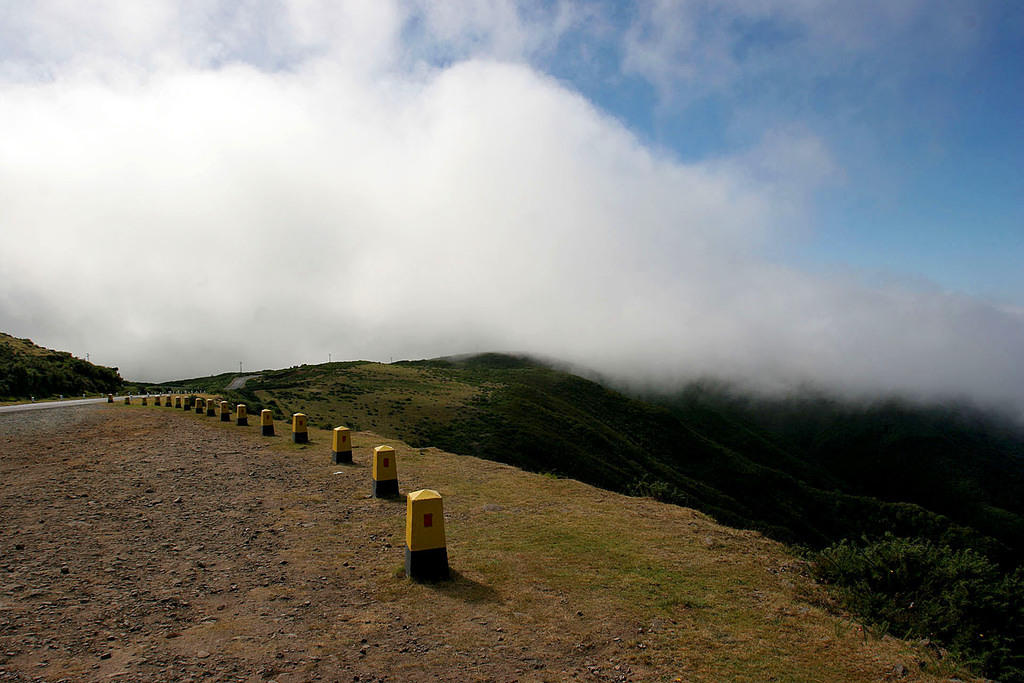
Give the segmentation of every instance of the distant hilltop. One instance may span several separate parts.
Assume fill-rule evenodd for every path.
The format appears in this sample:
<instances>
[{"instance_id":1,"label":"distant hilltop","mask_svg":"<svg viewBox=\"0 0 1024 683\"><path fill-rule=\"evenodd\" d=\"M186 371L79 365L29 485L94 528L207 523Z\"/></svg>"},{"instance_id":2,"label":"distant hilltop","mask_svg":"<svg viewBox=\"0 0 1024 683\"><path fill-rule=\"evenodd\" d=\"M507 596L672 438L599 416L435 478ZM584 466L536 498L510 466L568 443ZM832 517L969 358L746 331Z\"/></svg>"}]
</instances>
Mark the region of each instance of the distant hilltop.
<instances>
[{"instance_id":1,"label":"distant hilltop","mask_svg":"<svg viewBox=\"0 0 1024 683\"><path fill-rule=\"evenodd\" d=\"M99 394L118 391L123 383L117 368L103 367L73 356L68 352L52 350L37 345L27 338L18 338L0 331L0 400L11 400L54 397L60 395Z\"/></svg>"}]
</instances>

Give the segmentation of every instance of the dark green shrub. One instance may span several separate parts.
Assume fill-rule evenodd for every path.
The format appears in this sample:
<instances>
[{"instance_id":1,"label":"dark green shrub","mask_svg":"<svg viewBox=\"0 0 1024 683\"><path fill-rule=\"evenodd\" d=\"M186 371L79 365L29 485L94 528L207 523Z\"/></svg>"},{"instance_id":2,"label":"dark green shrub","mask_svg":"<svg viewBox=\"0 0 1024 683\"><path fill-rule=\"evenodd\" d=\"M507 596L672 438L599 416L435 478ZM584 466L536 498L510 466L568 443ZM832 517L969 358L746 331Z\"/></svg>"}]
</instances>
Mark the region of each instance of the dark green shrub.
<instances>
[{"instance_id":1,"label":"dark green shrub","mask_svg":"<svg viewBox=\"0 0 1024 683\"><path fill-rule=\"evenodd\" d=\"M988 676L1007 681L1024 681L1024 582L1020 569L1005 575L996 564L971 549L956 550L924 540L887 535L881 539L856 543L845 540L820 552L815 563L816 575L822 580L838 587L849 608L885 631L899 637L926 637L942 644L967 664Z\"/></svg>"}]
</instances>

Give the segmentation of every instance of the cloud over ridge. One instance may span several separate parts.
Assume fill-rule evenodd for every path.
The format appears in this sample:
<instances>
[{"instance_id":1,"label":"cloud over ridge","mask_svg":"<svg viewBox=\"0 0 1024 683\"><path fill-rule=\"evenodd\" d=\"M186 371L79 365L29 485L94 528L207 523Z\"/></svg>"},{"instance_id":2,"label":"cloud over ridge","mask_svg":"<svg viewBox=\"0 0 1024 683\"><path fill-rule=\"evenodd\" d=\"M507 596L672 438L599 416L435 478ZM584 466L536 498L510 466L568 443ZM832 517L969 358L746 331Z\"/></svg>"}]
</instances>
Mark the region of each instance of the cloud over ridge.
<instances>
[{"instance_id":1,"label":"cloud over ridge","mask_svg":"<svg viewBox=\"0 0 1024 683\"><path fill-rule=\"evenodd\" d=\"M113 2L74 51L50 50L63 36L44 9L19 19L23 27L39 26L5 55L0 83L0 124L7 133L0 155L0 328L92 353L95 361L119 365L127 377L161 379L231 370L240 359L251 369L341 358L413 358L478 350L514 350L562 358L622 378L663 385L713 375L770 391L807 383L861 395L892 392L931 398L957 397L1024 408L1024 313L910 281L871 282L854 273L809 272L769 257L770 247L810 220L808 194L838 171L825 142L800 128L770 130L759 144L741 154L687 162L647 144L619 121L531 62L527 54L549 52L573 22L593 22L574 5L552 4L539 18L516 11L517 26L483 2L465 20L402 4L370 3L372 11L296 2L245 22L198 10L200 4L162 5L143 17L122 15L123 6ZM450 45L452 60L431 61L409 46L414 31L422 51ZM230 27L215 40L193 38L197 26Z\"/></svg>"}]
</instances>

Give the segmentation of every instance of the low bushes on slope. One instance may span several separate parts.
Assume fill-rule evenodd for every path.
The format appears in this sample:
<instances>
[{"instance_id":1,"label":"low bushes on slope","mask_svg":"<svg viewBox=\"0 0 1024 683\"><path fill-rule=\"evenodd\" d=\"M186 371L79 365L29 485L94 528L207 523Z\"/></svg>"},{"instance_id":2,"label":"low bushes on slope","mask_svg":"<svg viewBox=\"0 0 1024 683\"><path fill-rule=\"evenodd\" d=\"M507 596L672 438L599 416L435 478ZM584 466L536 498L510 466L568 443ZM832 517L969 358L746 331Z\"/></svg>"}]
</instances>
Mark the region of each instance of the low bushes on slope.
<instances>
[{"instance_id":1,"label":"low bushes on slope","mask_svg":"<svg viewBox=\"0 0 1024 683\"><path fill-rule=\"evenodd\" d=\"M989 676L1005 681L1024 681L1024 656L1019 645L1024 641L1024 578L1020 569L1008 574L981 554L969 549L956 550L924 540L887 535L879 539L857 543L846 540L826 548L817 555L815 569L819 578L838 587L850 609L897 637L924 637L940 642L969 665Z\"/></svg>"}]
</instances>

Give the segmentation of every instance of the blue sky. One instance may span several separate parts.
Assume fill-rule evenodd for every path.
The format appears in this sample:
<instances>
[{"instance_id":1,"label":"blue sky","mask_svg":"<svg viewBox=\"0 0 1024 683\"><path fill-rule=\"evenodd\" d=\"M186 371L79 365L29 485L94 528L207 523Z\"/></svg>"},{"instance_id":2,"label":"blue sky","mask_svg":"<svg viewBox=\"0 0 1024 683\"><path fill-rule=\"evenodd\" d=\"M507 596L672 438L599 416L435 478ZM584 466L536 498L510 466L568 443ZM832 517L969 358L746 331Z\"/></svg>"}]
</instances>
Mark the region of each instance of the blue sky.
<instances>
[{"instance_id":1,"label":"blue sky","mask_svg":"<svg viewBox=\"0 0 1024 683\"><path fill-rule=\"evenodd\" d=\"M664 60L689 61L707 70L685 77L657 74L657 63L648 71L629 73L623 33L656 31L636 7L619 4L606 13L613 29L601 41L590 35L568 36L543 66L636 131L645 141L690 161L737 153L773 129L797 129L818 137L827 148L840 176L814 192L811 232L779 249L777 257L810 267L848 267L925 278L937 285L1017 305L1024 304L1024 63L1024 9L1018 3L908 3L907 14L887 26L872 3L865 4L861 23L878 22L875 36L861 36L841 49L816 34L822 18L779 3L760 12L721 4L685 3L698 9L681 11L681 2L666 14L687 15L714 36L683 49L665 48ZM725 49L727 62L710 60L701 50Z\"/></svg>"},{"instance_id":2,"label":"blue sky","mask_svg":"<svg viewBox=\"0 0 1024 683\"><path fill-rule=\"evenodd\" d=\"M644 3L492 0L338 2L318 0L69 3L43 0L0 5L0 283L0 329L122 368L127 377L156 380L228 371L345 358L418 358L478 350L524 351L568 360L635 384L672 388L692 378L712 376L770 393L809 385L853 396L900 395L934 400L963 399L1024 411L1024 304L1021 133L1024 9L1019 3L906 0L653 0Z\"/></svg>"}]
</instances>

